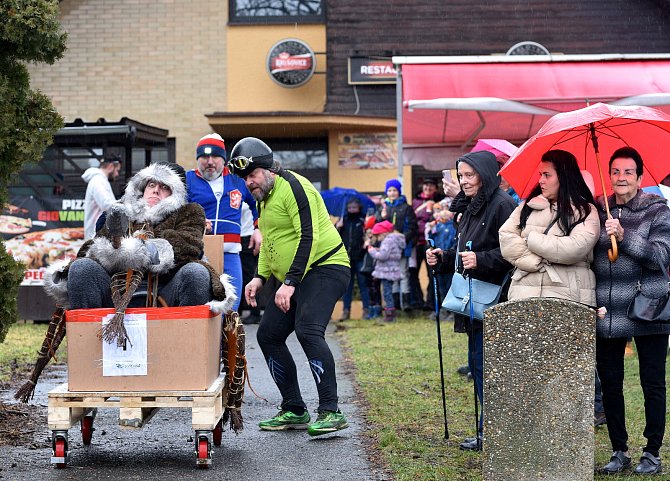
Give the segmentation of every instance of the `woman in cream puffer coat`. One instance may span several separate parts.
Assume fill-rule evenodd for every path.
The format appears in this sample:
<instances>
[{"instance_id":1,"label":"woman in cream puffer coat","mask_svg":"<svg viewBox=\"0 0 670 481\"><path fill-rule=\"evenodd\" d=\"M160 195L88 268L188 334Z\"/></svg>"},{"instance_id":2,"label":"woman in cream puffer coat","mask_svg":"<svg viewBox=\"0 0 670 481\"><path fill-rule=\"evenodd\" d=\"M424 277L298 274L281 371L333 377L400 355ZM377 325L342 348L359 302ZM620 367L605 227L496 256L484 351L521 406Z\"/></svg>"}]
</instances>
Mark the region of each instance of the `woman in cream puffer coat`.
<instances>
[{"instance_id":1,"label":"woman in cream puffer coat","mask_svg":"<svg viewBox=\"0 0 670 481\"><path fill-rule=\"evenodd\" d=\"M590 266L593 259L593 249L599 237L600 227L598 212L591 193L581 175L576 160L572 154L559 150L552 150L544 154L540 166L540 181L530 195L529 200L518 206L499 231L500 244L503 257L515 267L508 295L509 300L536 297L554 297L583 303L595 307L595 276Z\"/></svg>"}]
</instances>

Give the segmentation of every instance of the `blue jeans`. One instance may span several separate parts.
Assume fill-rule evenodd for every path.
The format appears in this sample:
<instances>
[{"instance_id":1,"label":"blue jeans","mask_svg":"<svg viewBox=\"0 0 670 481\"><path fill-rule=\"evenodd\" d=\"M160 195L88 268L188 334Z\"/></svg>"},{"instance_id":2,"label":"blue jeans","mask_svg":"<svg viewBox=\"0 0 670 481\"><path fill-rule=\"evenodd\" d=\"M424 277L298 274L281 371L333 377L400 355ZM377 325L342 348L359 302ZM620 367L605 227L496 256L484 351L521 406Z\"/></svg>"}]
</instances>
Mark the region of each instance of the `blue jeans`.
<instances>
[{"instance_id":1,"label":"blue jeans","mask_svg":"<svg viewBox=\"0 0 670 481\"><path fill-rule=\"evenodd\" d=\"M382 293L384 305L385 308L394 308L393 289L394 281L390 280L383 279L381 280L382 288Z\"/></svg>"},{"instance_id":2,"label":"blue jeans","mask_svg":"<svg viewBox=\"0 0 670 481\"><path fill-rule=\"evenodd\" d=\"M437 276L439 290L438 294L439 298L439 305L441 306L442 302L446 297L452 282L453 273L438 273Z\"/></svg>"},{"instance_id":3,"label":"blue jeans","mask_svg":"<svg viewBox=\"0 0 670 481\"><path fill-rule=\"evenodd\" d=\"M352 298L353 294L354 281L357 280L359 288L362 304L364 309L368 309L370 304L370 299L366 275L360 271L363 265L363 259L357 261L351 261L351 270L350 268L351 277L346 291L343 297L343 308L347 310L351 309Z\"/></svg>"},{"instance_id":4,"label":"blue jeans","mask_svg":"<svg viewBox=\"0 0 670 481\"><path fill-rule=\"evenodd\" d=\"M483 327L481 323L475 322L470 332L468 332L468 365L471 372L476 390L480 408L479 415L479 432L483 432L483 362L484 358L483 345Z\"/></svg>"},{"instance_id":5,"label":"blue jeans","mask_svg":"<svg viewBox=\"0 0 670 481\"><path fill-rule=\"evenodd\" d=\"M238 310L242 296L244 295L243 290L243 281L241 261L238 253L224 253L224 273L230 276L231 282L236 290L237 295L237 299L233 307L234 312Z\"/></svg>"}]
</instances>

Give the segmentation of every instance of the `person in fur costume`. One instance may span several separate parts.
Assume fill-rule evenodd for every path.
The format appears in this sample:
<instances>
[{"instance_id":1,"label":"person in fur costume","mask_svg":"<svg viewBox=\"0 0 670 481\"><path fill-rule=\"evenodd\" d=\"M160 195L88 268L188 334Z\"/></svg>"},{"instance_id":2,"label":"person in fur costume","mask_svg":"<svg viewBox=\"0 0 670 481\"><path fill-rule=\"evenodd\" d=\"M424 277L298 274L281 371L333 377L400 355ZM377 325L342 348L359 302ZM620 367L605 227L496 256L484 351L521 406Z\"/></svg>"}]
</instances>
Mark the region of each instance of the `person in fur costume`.
<instances>
[{"instance_id":1,"label":"person in fur costume","mask_svg":"<svg viewBox=\"0 0 670 481\"><path fill-rule=\"evenodd\" d=\"M45 276L45 289L59 304L69 309L114 307L110 285L113 274L130 270L143 274L146 279L150 273L152 282L157 284L157 295L169 306L208 305L214 313L229 313L237 297L226 275L219 276L212 266L202 260L204 244L205 215L201 205L187 202L185 184L172 169L164 164L153 164L140 171L130 179L122 199L113 206L106 223L97 233L95 238L85 242L72 262L52 265ZM111 232L115 220L127 220L120 239Z\"/></svg>"}]
</instances>

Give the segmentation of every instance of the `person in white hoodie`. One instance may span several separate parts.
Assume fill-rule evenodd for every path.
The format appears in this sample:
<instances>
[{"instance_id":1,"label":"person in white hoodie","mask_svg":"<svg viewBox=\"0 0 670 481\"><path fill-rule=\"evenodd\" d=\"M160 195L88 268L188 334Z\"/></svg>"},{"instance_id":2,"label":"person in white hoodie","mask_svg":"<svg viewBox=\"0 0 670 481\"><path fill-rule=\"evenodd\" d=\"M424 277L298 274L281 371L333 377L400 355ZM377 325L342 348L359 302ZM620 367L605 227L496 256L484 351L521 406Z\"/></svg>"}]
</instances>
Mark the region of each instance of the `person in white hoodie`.
<instances>
[{"instance_id":1,"label":"person in white hoodie","mask_svg":"<svg viewBox=\"0 0 670 481\"><path fill-rule=\"evenodd\" d=\"M96 222L102 213L107 211L116 201L110 182L116 179L119 175L121 166L121 161L117 158L107 158L102 161L98 167L91 167L87 169L81 177L88 184L86 190L84 206L84 232L85 240L92 239L95 235L95 230Z\"/></svg>"}]
</instances>

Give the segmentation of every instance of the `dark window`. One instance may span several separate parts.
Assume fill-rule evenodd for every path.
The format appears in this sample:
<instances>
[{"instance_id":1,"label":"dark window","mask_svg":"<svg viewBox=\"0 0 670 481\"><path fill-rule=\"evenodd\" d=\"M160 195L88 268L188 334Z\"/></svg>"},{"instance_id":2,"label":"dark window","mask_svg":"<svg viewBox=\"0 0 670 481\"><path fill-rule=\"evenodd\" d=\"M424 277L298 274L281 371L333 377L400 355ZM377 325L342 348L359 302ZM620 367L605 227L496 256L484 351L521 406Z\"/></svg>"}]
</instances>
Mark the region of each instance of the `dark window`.
<instances>
[{"instance_id":1,"label":"dark window","mask_svg":"<svg viewBox=\"0 0 670 481\"><path fill-rule=\"evenodd\" d=\"M279 23L323 23L325 19L325 2L321 0L229 0L230 24L256 24Z\"/></svg>"},{"instance_id":2,"label":"dark window","mask_svg":"<svg viewBox=\"0 0 670 481\"><path fill-rule=\"evenodd\" d=\"M298 139L272 138L264 140L274 152L274 158L280 162L282 167L297 173L310 180L319 191L328 189L328 142L327 138L306 138ZM230 139L230 145L234 146L238 139ZM226 144L228 144L229 139L226 139Z\"/></svg>"}]
</instances>

